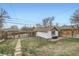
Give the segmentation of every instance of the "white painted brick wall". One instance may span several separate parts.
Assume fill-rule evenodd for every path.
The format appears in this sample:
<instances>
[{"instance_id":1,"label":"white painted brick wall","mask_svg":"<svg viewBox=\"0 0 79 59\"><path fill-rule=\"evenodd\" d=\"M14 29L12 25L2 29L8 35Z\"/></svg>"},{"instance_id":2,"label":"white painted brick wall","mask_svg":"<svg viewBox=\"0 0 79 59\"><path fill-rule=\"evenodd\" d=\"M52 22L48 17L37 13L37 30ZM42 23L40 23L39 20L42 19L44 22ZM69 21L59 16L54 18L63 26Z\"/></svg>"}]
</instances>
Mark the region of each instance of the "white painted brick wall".
<instances>
[{"instance_id":1,"label":"white painted brick wall","mask_svg":"<svg viewBox=\"0 0 79 59\"><path fill-rule=\"evenodd\" d=\"M51 31L47 31L49 32L38 32L37 31L36 36L42 37L47 39L53 37L51 35Z\"/></svg>"}]
</instances>

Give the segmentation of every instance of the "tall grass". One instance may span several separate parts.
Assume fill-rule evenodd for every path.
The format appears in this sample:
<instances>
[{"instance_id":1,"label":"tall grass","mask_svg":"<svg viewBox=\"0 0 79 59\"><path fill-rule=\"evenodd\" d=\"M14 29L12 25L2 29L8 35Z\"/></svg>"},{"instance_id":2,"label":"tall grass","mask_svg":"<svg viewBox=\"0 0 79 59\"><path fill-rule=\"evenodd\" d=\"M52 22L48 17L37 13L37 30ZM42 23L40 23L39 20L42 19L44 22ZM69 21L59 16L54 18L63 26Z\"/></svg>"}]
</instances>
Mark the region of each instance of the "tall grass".
<instances>
[{"instance_id":1,"label":"tall grass","mask_svg":"<svg viewBox=\"0 0 79 59\"><path fill-rule=\"evenodd\" d=\"M62 42L61 40L57 42L53 42L45 39L43 38L25 38L27 39L22 39L21 44L22 42L22 48L23 56L78 56L79 54L79 39L75 39L74 37L74 39L70 38L71 39L64 39Z\"/></svg>"},{"instance_id":2,"label":"tall grass","mask_svg":"<svg viewBox=\"0 0 79 59\"><path fill-rule=\"evenodd\" d=\"M39 51L35 50L40 47L41 48L43 46L50 44L55 44L57 42L53 42L46 40L48 39L41 38L37 38L33 37L35 38L28 38L24 39L21 41L22 47L23 56L24 55L39 55Z\"/></svg>"},{"instance_id":3,"label":"tall grass","mask_svg":"<svg viewBox=\"0 0 79 59\"><path fill-rule=\"evenodd\" d=\"M0 55L11 55L9 56L13 55L14 55L15 48L14 50L17 40L15 39L9 39L11 40L7 40L3 42L0 42Z\"/></svg>"}]
</instances>

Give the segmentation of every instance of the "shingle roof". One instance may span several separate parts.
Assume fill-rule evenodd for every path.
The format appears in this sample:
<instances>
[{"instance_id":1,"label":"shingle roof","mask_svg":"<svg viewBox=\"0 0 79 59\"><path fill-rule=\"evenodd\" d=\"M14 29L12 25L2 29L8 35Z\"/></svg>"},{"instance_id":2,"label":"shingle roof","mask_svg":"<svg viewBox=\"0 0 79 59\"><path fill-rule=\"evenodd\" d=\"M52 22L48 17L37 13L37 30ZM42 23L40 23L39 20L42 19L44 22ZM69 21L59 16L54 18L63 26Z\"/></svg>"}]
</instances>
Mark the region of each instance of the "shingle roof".
<instances>
[{"instance_id":1,"label":"shingle roof","mask_svg":"<svg viewBox=\"0 0 79 59\"><path fill-rule=\"evenodd\" d=\"M35 28L36 31L45 32L50 31L54 29L59 30L55 27L39 27Z\"/></svg>"},{"instance_id":2,"label":"shingle roof","mask_svg":"<svg viewBox=\"0 0 79 59\"><path fill-rule=\"evenodd\" d=\"M6 28L8 29L4 29L4 31L19 31L16 29Z\"/></svg>"},{"instance_id":3,"label":"shingle roof","mask_svg":"<svg viewBox=\"0 0 79 59\"><path fill-rule=\"evenodd\" d=\"M52 31L54 29L60 31L62 29L79 29L79 26L74 25L72 26L68 26L64 25L66 26L62 26L58 27L60 26L48 27L39 27L34 29L37 31L46 32L50 30Z\"/></svg>"},{"instance_id":4,"label":"shingle roof","mask_svg":"<svg viewBox=\"0 0 79 59\"><path fill-rule=\"evenodd\" d=\"M60 29L79 29L79 27L75 25L71 26L61 26Z\"/></svg>"}]
</instances>

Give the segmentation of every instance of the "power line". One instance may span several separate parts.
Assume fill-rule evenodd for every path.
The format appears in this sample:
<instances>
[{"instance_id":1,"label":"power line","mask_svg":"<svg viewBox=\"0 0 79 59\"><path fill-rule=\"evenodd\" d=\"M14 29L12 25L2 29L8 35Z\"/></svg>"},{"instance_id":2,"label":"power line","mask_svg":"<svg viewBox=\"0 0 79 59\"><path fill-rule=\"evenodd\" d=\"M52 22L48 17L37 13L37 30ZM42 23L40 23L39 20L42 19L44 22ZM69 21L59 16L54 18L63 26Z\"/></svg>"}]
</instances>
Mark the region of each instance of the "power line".
<instances>
[{"instance_id":1,"label":"power line","mask_svg":"<svg viewBox=\"0 0 79 59\"><path fill-rule=\"evenodd\" d=\"M76 6L76 7L72 7L67 9L66 10L59 13L58 13L56 17L60 17L59 16L64 14L72 10L75 10L79 8L79 7L78 7L79 5L78 5Z\"/></svg>"},{"instance_id":2,"label":"power line","mask_svg":"<svg viewBox=\"0 0 79 59\"><path fill-rule=\"evenodd\" d=\"M3 22L6 23L10 23L15 24L24 25L26 25L21 23L9 22Z\"/></svg>"},{"instance_id":3,"label":"power line","mask_svg":"<svg viewBox=\"0 0 79 59\"><path fill-rule=\"evenodd\" d=\"M22 25L27 27L31 27L31 24L26 24L18 23L7 21L9 22L5 22L3 23L8 23L15 24Z\"/></svg>"},{"instance_id":4,"label":"power line","mask_svg":"<svg viewBox=\"0 0 79 59\"><path fill-rule=\"evenodd\" d=\"M66 10L65 11L58 14L60 17L60 15L65 13L73 9L74 8L76 7L71 7L73 8L70 8ZM26 24L19 23L15 22L17 23L13 22L7 22L5 23L9 23L16 24L24 25ZM9 18L12 19L17 19L22 20L24 19L14 18ZM13 9L12 8L13 12L14 13L15 13ZM9 20L7 21L11 21L13 20ZM9 6L11 6L10 4Z\"/></svg>"},{"instance_id":5,"label":"power line","mask_svg":"<svg viewBox=\"0 0 79 59\"><path fill-rule=\"evenodd\" d=\"M23 20L25 19L16 18L8 18L7 22L8 21L13 21L11 20L10 19L22 20Z\"/></svg>"},{"instance_id":6,"label":"power line","mask_svg":"<svg viewBox=\"0 0 79 59\"><path fill-rule=\"evenodd\" d=\"M23 23L17 22L19 21L14 22L11 20L7 20L6 23L11 23L16 24L25 25L29 25L25 23ZM13 19L19 19L17 18L10 18ZM23 19L22 18L22 20L23 20Z\"/></svg>"}]
</instances>

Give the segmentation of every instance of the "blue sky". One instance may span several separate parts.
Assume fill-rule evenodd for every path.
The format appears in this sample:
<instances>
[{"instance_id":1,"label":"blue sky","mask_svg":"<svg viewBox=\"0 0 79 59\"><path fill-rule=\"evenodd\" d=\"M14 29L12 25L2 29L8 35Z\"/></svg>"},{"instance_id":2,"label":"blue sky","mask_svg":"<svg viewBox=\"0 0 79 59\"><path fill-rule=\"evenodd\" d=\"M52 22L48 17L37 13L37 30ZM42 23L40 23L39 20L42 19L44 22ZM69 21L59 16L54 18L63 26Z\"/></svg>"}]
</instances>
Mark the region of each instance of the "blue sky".
<instances>
[{"instance_id":1,"label":"blue sky","mask_svg":"<svg viewBox=\"0 0 79 59\"><path fill-rule=\"evenodd\" d=\"M57 3L41 4L42 3L38 4L39 3L35 4L30 4L24 3L26 4L22 3L24 4L21 3L17 4L19 3L16 4L12 3L14 4L9 3L11 4L6 3L8 4L0 4L0 8L1 8L5 9L8 13L10 17L15 18L19 18L17 19L10 19L5 21L7 22L20 23L22 24L15 24L9 23L5 23L5 27L9 27L13 25L16 25L20 27L24 26L25 23L28 27L29 26L32 25L30 26L37 24L38 23L42 23L42 21L44 18L54 16L55 18L55 20L53 22L54 24L59 23L61 25L70 25L70 21L69 20L72 15L73 14L75 10L79 8L79 4L75 3L76 4L69 3L71 4L66 3L60 4L62 3L58 4L59 3L55 4Z\"/></svg>"}]
</instances>

